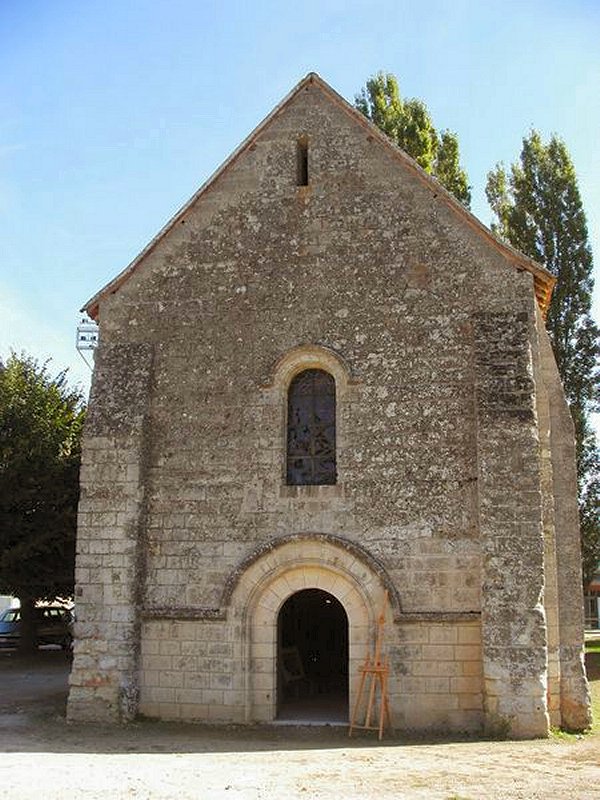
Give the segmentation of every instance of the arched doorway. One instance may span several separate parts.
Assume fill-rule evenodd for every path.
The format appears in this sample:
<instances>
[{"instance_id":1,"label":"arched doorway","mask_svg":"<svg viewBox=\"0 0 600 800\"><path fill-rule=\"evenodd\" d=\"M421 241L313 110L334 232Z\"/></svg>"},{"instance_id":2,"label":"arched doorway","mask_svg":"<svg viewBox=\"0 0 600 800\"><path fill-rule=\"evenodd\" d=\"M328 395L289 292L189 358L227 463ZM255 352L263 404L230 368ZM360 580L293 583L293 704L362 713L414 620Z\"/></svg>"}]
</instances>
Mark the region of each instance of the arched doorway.
<instances>
[{"instance_id":1,"label":"arched doorway","mask_svg":"<svg viewBox=\"0 0 600 800\"><path fill-rule=\"evenodd\" d=\"M348 618L344 607L332 594L320 589L313 588L299 591L291 595L282 606L278 614L277 637L277 714L279 719L302 722L348 722L348 666L349 662L348 631Z\"/></svg>"}]
</instances>

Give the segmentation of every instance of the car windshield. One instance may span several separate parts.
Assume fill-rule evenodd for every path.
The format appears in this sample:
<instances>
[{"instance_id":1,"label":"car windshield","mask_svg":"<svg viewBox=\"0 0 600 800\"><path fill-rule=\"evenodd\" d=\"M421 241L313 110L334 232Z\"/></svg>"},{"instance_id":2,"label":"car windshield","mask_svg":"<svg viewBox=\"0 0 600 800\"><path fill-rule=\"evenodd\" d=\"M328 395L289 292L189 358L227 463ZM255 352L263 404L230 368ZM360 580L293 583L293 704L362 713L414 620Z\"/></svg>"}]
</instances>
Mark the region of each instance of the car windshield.
<instances>
[{"instance_id":1,"label":"car windshield","mask_svg":"<svg viewBox=\"0 0 600 800\"><path fill-rule=\"evenodd\" d=\"M34 617L38 622L43 620L64 621L68 622L71 617L69 610L61 607L38 607L33 610ZM20 609L8 609L0 615L0 621L5 622L18 622L21 618Z\"/></svg>"}]
</instances>

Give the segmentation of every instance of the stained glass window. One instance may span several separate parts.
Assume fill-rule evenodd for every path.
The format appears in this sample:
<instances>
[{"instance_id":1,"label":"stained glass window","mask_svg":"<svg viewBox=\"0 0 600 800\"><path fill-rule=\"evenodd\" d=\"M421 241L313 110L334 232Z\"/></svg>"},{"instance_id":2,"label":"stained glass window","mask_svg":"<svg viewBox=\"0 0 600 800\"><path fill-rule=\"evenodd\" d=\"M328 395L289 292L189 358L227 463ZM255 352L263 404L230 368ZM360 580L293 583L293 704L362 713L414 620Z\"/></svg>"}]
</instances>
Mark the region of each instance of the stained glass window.
<instances>
[{"instance_id":1,"label":"stained glass window","mask_svg":"<svg viewBox=\"0 0 600 800\"><path fill-rule=\"evenodd\" d=\"M287 462L287 483L293 485L331 485L336 483L336 405L335 382L331 375L321 370L309 369L298 374L291 382L288 393Z\"/></svg>"}]
</instances>

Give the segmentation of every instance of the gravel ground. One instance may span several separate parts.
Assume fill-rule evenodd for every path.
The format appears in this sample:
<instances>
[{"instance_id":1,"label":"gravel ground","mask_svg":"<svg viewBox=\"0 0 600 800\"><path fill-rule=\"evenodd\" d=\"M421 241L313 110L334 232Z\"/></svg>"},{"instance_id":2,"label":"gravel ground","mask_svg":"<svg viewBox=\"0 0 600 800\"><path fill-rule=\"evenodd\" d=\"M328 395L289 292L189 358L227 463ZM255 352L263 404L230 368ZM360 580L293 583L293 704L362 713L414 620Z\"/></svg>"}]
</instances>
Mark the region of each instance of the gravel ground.
<instances>
[{"instance_id":1,"label":"gravel ground","mask_svg":"<svg viewBox=\"0 0 600 800\"><path fill-rule=\"evenodd\" d=\"M246 800L345 798L460 800L568 798L572 800L600 798L600 734L522 742L394 739L379 743L369 736L348 739L346 728L267 726L263 727L180 725L144 721L124 727L66 725L64 717L68 662L61 651L40 651L35 659L23 661L8 653L0 653L0 751L0 798L57 800L76 799L204 800L242 798Z\"/></svg>"}]
</instances>

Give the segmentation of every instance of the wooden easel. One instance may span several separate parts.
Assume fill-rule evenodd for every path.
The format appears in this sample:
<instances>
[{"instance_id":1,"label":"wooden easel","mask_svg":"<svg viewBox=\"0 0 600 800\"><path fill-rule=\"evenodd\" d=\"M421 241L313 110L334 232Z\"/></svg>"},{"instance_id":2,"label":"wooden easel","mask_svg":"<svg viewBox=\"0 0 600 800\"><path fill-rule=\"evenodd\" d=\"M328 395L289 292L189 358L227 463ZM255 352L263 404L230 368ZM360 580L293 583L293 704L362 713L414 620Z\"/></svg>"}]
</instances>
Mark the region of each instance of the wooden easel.
<instances>
[{"instance_id":1,"label":"wooden easel","mask_svg":"<svg viewBox=\"0 0 600 800\"><path fill-rule=\"evenodd\" d=\"M382 661L382 650L385 621L388 598L388 591L385 590L381 613L378 618L375 651L373 660L369 651L365 663L360 669L361 677L348 735L351 736L354 729L373 730L378 730L378 739L382 740L385 721L391 727L388 692L389 662L387 655ZM377 688L379 688L379 722L377 726L370 724L376 699ZM363 700L363 694L367 700L364 724L357 724L356 720ZM368 696L365 692L368 683Z\"/></svg>"}]
</instances>

